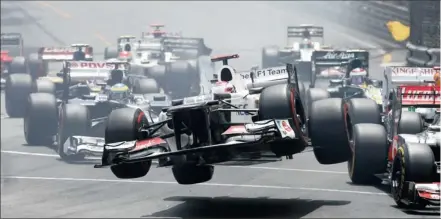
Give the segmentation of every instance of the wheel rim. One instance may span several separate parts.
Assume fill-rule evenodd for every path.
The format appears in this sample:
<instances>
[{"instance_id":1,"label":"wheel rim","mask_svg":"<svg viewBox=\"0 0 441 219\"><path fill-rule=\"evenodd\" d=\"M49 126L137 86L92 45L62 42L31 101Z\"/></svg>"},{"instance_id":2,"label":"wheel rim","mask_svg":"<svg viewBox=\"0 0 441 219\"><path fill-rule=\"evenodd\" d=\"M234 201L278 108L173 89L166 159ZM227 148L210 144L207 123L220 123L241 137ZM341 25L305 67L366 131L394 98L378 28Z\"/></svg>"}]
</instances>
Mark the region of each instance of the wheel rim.
<instances>
[{"instance_id":1,"label":"wheel rim","mask_svg":"<svg viewBox=\"0 0 441 219\"><path fill-rule=\"evenodd\" d=\"M397 160L394 166L395 166L393 169L391 178L392 194L395 200L400 200L400 191L402 190L402 186L403 186L401 182L402 175L401 166L401 162Z\"/></svg>"}]
</instances>

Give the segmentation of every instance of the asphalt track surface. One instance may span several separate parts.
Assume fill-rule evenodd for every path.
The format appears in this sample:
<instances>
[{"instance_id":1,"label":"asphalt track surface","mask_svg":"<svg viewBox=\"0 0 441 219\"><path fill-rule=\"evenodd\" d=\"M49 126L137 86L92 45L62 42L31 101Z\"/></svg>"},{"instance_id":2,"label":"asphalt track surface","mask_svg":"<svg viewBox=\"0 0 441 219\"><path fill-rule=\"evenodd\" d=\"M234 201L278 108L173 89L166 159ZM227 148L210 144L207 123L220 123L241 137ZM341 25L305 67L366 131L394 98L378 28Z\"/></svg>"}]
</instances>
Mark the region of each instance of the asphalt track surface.
<instances>
[{"instance_id":1,"label":"asphalt track surface","mask_svg":"<svg viewBox=\"0 0 441 219\"><path fill-rule=\"evenodd\" d=\"M216 167L214 179L207 183L190 186L182 186L175 183L169 169L155 168L145 177L137 180L119 180L107 169L93 169L92 161L85 164L67 164L59 160L51 148L25 145L22 130L22 120L7 118L2 107L1 134L1 172L2 176L1 217L96 217L109 218L118 217L173 218L270 218L331 217L348 218L369 217L373 218L424 217L439 217L439 212L422 214L402 211L396 208L392 199L380 188L350 185L345 164L325 166L318 164L311 152L295 155L294 160L251 166ZM148 24L160 22L166 24L168 30L181 31L187 36L205 37L207 45L215 49L215 54L238 52L242 58L231 63L239 69L248 69L253 65L260 64L260 50L263 45L278 44L283 45L287 25L309 23L324 25L326 43L336 46L371 48L380 48L386 44L329 21L323 16L313 15L299 3L289 2L139 2L2 2L2 32L20 32L24 35L26 45L33 47L85 42L94 46L97 53L113 42L119 34L138 34L148 28ZM380 79L382 56L371 60L371 74ZM394 51L392 61L402 61L404 54ZM371 54L382 54L382 50L374 49Z\"/></svg>"}]
</instances>

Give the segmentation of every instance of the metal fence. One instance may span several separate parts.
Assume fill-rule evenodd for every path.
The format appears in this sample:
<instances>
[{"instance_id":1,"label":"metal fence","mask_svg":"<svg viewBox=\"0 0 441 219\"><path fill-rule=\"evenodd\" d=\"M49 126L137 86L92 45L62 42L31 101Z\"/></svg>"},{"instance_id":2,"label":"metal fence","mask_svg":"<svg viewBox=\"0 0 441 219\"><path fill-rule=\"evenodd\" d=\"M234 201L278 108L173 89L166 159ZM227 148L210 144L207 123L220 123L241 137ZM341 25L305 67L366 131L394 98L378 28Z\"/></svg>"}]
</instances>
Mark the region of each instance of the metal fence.
<instances>
[{"instance_id":1,"label":"metal fence","mask_svg":"<svg viewBox=\"0 0 441 219\"><path fill-rule=\"evenodd\" d=\"M433 1L411 1L409 5L410 13L411 33L408 42L406 46L409 51L407 57L407 63L411 66L440 66L440 1Z\"/></svg>"},{"instance_id":2,"label":"metal fence","mask_svg":"<svg viewBox=\"0 0 441 219\"><path fill-rule=\"evenodd\" d=\"M334 1L320 2L319 10L324 11L329 14L329 19L334 19L340 23L346 25L351 28L357 29L378 39L380 39L396 45L395 49L407 48L408 52L407 63L411 66L428 66L439 65L440 30L440 1L436 0L417 1ZM390 21L398 21L403 24L410 27L410 35L407 40L400 42L395 41L386 24ZM393 49L388 44L383 46Z\"/></svg>"}]
</instances>

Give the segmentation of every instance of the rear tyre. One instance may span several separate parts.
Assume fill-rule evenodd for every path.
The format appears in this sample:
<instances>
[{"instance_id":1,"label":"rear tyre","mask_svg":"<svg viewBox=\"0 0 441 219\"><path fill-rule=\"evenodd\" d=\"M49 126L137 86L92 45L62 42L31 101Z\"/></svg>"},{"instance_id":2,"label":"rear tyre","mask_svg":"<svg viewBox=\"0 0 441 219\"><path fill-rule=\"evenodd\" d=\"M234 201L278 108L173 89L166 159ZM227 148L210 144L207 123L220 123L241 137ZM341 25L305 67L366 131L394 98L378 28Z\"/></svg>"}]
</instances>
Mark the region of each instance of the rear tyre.
<instances>
[{"instance_id":1,"label":"rear tyre","mask_svg":"<svg viewBox=\"0 0 441 219\"><path fill-rule=\"evenodd\" d=\"M21 73L28 73L28 65L25 57L15 57L10 64L10 66L9 70L10 74Z\"/></svg>"},{"instance_id":2,"label":"rear tyre","mask_svg":"<svg viewBox=\"0 0 441 219\"><path fill-rule=\"evenodd\" d=\"M57 105L56 100L54 95L45 93L33 93L29 95L27 109L24 119L24 133L26 141L29 145L52 145L54 141L53 142L53 137L57 132L58 118Z\"/></svg>"},{"instance_id":3,"label":"rear tyre","mask_svg":"<svg viewBox=\"0 0 441 219\"><path fill-rule=\"evenodd\" d=\"M118 58L118 53L119 55L118 48L114 47L106 47L104 51L104 58L105 60L114 58Z\"/></svg>"},{"instance_id":4,"label":"rear tyre","mask_svg":"<svg viewBox=\"0 0 441 219\"><path fill-rule=\"evenodd\" d=\"M382 124L380 110L376 102L370 99L364 98L354 98L348 100L345 104L345 112L347 117L346 120L348 123L348 129L357 124L364 123L378 124Z\"/></svg>"},{"instance_id":5,"label":"rear tyre","mask_svg":"<svg viewBox=\"0 0 441 219\"><path fill-rule=\"evenodd\" d=\"M311 88L306 91L307 113L308 118L309 118L311 107L312 109L312 103L319 100L331 98L329 92L323 89L317 88Z\"/></svg>"},{"instance_id":6,"label":"rear tyre","mask_svg":"<svg viewBox=\"0 0 441 219\"><path fill-rule=\"evenodd\" d=\"M276 46L270 46L262 49L262 68L268 68L275 67L279 66L279 48Z\"/></svg>"},{"instance_id":7,"label":"rear tyre","mask_svg":"<svg viewBox=\"0 0 441 219\"><path fill-rule=\"evenodd\" d=\"M156 81L157 80L151 79L142 78L134 81L133 89L133 93L138 94L144 94L155 93L159 93L159 87Z\"/></svg>"},{"instance_id":8,"label":"rear tyre","mask_svg":"<svg viewBox=\"0 0 441 219\"><path fill-rule=\"evenodd\" d=\"M33 87L32 77L28 74L12 74L6 79L5 88L5 105L6 111L9 116L14 118L23 117L25 113L26 105L28 96L32 91Z\"/></svg>"},{"instance_id":9,"label":"rear tyre","mask_svg":"<svg viewBox=\"0 0 441 219\"><path fill-rule=\"evenodd\" d=\"M403 134L415 134L423 132L424 128L424 124L422 117L419 113L414 112L402 111L401 117L398 128L398 133Z\"/></svg>"},{"instance_id":10,"label":"rear tyre","mask_svg":"<svg viewBox=\"0 0 441 219\"><path fill-rule=\"evenodd\" d=\"M175 179L179 184L187 185L192 184L202 183L211 180L214 172L214 166L210 165L205 165L199 166L192 164L186 164L182 165L177 165L172 167L172 172Z\"/></svg>"},{"instance_id":11,"label":"rear tyre","mask_svg":"<svg viewBox=\"0 0 441 219\"><path fill-rule=\"evenodd\" d=\"M36 93L44 93L55 94L56 89L55 85L52 81L46 80L38 80L34 82L33 92Z\"/></svg>"},{"instance_id":12,"label":"rear tyre","mask_svg":"<svg viewBox=\"0 0 441 219\"><path fill-rule=\"evenodd\" d=\"M34 80L40 77L48 75L47 74L47 62L44 62L41 58L40 60L39 54L34 53L29 55L29 70L30 74Z\"/></svg>"},{"instance_id":13,"label":"rear tyre","mask_svg":"<svg viewBox=\"0 0 441 219\"><path fill-rule=\"evenodd\" d=\"M166 67L162 65L157 65L159 66L155 66L148 68L146 68L146 75L150 77L160 81L164 79L166 72Z\"/></svg>"},{"instance_id":14,"label":"rear tyre","mask_svg":"<svg viewBox=\"0 0 441 219\"><path fill-rule=\"evenodd\" d=\"M105 131L105 144L127 141L140 140L146 138L138 130L144 125L148 125L148 121L143 111L139 109L127 108L123 108L121 109L117 109L111 112L108 119ZM145 176L148 172L151 166L151 161L142 161L144 162L130 163L124 163L111 166L111 170L114 175L119 178L126 179L133 178L137 178Z\"/></svg>"},{"instance_id":15,"label":"rear tyre","mask_svg":"<svg viewBox=\"0 0 441 219\"><path fill-rule=\"evenodd\" d=\"M347 161L351 156L351 152L345 126L343 103L342 99L338 98L330 98L316 101L312 103L308 123L308 130L312 143L315 157L320 164L334 164Z\"/></svg>"},{"instance_id":16,"label":"rear tyre","mask_svg":"<svg viewBox=\"0 0 441 219\"><path fill-rule=\"evenodd\" d=\"M376 182L380 179L374 175L386 172L388 146L386 132L383 126L378 124L358 124L353 126L353 135L351 140L353 149L352 159L348 159L348 171L352 182L356 184L371 184Z\"/></svg>"},{"instance_id":17,"label":"rear tyre","mask_svg":"<svg viewBox=\"0 0 441 219\"><path fill-rule=\"evenodd\" d=\"M186 97L190 95L191 88L193 84L196 72L192 70L190 65L187 61L178 61L170 64L167 69L166 76L164 83L164 87L166 92L167 93L171 92L173 98L177 99Z\"/></svg>"},{"instance_id":18,"label":"rear tyre","mask_svg":"<svg viewBox=\"0 0 441 219\"><path fill-rule=\"evenodd\" d=\"M407 144L399 145L396 156L395 156L392 168L391 186L391 193L398 207L403 208L425 208L425 203L415 204L408 204L402 200L408 199L409 192L408 185L402 182L408 181L415 182L434 182L434 170L437 170L434 168L435 158L432 149L427 144L408 143ZM436 179L439 180L439 175Z\"/></svg>"},{"instance_id":19,"label":"rear tyre","mask_svg":"<svg viewBox=\"0 0 441 219\"><path fill-rule=\"evenodd\" d=\"M85 156L81 154L70 155L64 145L67 139L72 136L76 135L83 136L87 136L89 132L91 126L89 110L86 106L75 104L66 104L62 106L61 105L59 114L60 116L57 144L57 151L60 157L64 160L68 161L72 160L81 159Z\"/></svg>"}]
</instances>

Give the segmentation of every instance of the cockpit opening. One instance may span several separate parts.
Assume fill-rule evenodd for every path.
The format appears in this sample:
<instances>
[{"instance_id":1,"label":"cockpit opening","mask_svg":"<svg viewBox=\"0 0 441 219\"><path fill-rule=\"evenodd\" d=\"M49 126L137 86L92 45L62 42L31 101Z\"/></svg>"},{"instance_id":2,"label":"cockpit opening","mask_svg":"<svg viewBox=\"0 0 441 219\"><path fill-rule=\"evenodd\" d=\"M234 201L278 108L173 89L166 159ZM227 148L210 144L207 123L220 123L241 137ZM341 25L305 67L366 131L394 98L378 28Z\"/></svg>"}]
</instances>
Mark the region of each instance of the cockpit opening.
<instances>
[{"instance_id":1,"label":"cockpit opening","mask_svg":"<svg viewBox=\"0 0 441 219\"><path fill-rule=\"evenodd\" d=\"M130 44L126 44L124 47L124 51L128 51L127 52L131 51L131 47Z\"/></svg>"},{"instance_id":2,"label":"cockpit opening","mask_svg":"<svg viewBox=\"0 0 441 219\"><path fill-rule=\"evenodd\" d=\"M228 82L232 80L233 78L232 73L230 69L226 67L225 67L221 70L220 75L220 77L221 81L225 81Z\"/></svg>"}]
</instances>

